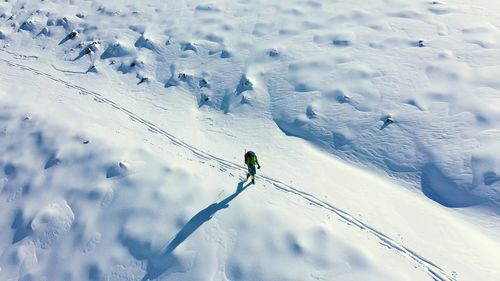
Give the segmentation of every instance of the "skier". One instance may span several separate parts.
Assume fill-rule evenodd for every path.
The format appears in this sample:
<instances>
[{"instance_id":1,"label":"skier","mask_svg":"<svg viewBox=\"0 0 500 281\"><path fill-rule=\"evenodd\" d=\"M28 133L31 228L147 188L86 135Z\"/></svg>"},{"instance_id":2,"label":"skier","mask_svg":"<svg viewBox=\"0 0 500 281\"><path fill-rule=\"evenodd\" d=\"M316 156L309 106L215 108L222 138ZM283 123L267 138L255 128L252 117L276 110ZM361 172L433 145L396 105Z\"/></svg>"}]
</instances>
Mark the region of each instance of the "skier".
<instances>
[{"instance_id":1,"label":"skier","mask_svg":"<svg viewBox=\"0 0 500 281\"><path fill-rule=\"evenodd\" d=\"M256 155L253 151L249 151L245 153L245 164L247 165L248 171L246 177L247 181L250 176L251 176L252 182L252 184L255 184L255 178L256 170L255 166L257 165L258 170L259 169L261 168Z\"/></svg>"}]
</instances>

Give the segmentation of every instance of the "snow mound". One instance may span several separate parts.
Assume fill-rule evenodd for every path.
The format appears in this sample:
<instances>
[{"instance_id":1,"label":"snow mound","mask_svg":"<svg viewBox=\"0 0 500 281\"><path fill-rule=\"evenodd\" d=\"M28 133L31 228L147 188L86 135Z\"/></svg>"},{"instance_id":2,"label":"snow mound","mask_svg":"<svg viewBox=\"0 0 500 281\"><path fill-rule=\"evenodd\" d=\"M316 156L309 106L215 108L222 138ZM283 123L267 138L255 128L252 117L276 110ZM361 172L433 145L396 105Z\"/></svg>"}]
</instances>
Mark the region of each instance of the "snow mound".
<instances>
[{"instance_id":1,"label":"snow mound","mask_svg":"<svg viewBox=\"0 0 500 281\"><path fill-rule=\"evenodd\" d=\"M65 201L54 203L44 207L34 216L30 226L33 232L31 236L36 246L42 249L46 249L54 244L63 236L68 233L74 220L74 215L71 209Z\"/></svg>"},{"instance_id":2,"label":"snow mound","mask_svg":"<svg viewBox=\"0 0 500 281\"><path fill-rule=\"evenodd\" d=\"M134 54L134 53L133 49L119 42L115 42L111 44L104 50L104 51L101 56L101 59L117 58L118 57L130 56Z\"/></svg>"}]
</instances>

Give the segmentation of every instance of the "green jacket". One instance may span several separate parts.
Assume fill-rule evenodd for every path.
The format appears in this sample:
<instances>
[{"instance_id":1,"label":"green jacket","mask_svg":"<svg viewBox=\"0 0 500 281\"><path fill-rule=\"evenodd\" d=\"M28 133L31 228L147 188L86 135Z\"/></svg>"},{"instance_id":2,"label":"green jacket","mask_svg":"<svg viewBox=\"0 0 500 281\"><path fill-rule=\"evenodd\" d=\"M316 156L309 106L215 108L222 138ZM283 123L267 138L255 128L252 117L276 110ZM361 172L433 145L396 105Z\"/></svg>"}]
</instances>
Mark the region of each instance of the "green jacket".
<instances>
[{"instance_id":1,"label":"green jacket","mask_svg":"<svg viewBox=\"0 0 500 281\"><path fill-rule=\"evenodd\" d=\"M249 167L254 167L256 165L260 166L259 162L258 161L257 157L255 154L253 155L247 159L246 165Z\"/></svg>"}]
</instances>

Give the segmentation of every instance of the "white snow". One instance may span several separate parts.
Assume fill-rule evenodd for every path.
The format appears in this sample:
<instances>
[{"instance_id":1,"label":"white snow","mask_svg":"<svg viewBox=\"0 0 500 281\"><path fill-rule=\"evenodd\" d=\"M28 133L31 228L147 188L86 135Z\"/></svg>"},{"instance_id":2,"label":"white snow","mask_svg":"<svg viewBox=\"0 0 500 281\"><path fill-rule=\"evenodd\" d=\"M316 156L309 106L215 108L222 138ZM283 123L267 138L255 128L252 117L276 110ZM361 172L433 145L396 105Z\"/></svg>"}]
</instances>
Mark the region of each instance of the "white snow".
<instances>
[{"instance_id":1,"label":"white snow","mask_svg":"<svg viewBox=\"0 0 500 281\"><path fill-rule=\"evenodd\" d=\"M394 0L356 1L128 1L50 1L7 1L0 3L0 248L0 280L494 280L500 276L500 235L500 82L500 34L499 5L489 1L414 1ZM256 186L244 182L243 151L255 150L261 163Z\"/></svg>"}]
</instances>

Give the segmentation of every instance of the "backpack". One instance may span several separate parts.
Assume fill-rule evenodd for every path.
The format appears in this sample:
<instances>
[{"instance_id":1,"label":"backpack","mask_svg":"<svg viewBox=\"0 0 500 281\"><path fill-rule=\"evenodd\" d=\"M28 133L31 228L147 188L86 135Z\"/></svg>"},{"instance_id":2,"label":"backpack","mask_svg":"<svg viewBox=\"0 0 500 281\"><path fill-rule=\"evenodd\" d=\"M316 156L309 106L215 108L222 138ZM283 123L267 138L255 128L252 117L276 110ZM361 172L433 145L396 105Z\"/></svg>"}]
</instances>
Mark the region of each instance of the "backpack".
<instances>
[{"instance_id":1,"label":"backpack","mask_svg":"<svg viewBox=\"0 0 500 281\"><path fill-rule=\"evenodd\" d=\"M249 163L248 162L251 158L255 157L255 153L253 151L249 151L245 153L245 163Z\"/></svg>"}]
</instances>

